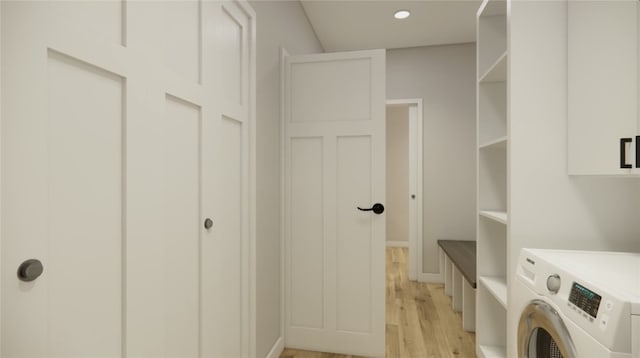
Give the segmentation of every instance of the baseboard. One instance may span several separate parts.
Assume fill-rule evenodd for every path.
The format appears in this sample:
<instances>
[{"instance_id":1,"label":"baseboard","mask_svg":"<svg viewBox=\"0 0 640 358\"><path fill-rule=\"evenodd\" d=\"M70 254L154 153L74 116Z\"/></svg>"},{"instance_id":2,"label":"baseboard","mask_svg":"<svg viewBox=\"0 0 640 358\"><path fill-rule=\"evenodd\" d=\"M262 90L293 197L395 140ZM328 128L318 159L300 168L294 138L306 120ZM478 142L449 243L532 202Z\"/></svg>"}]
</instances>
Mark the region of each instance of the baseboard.
<instances>
[{"instance_id":1,"label":"baseboard","mask_svg":"<svg viewBox=\"0 0 640 358\"><path fill-rule=\"evenodd\" d=\"M409 246L409 242L407 241L386 241L386 247L399 247L408 248Z\"/></svg>"},{"instance_id":2,"label":"baseboard","mask_svg":"<svg viewBox=\"0 0 640 358\"><path fill-rule=\"evenodd\" d=\"M444 281L442 275L439 273L419 273L418 276L418 280L419 282L428 283L443 283Z\"/></svg>"},{"instance_id":3,"label":"baseboard","mask_svg":"<svg viewBox=\"0 0 640 358\"><path fill-rule=\"evenodd\" d=\"M281 354L284 350L284 341L283 337L279 337L274 344L274 345L271 350L265 358L279 358Z\"/></svg>"}]
</instances>

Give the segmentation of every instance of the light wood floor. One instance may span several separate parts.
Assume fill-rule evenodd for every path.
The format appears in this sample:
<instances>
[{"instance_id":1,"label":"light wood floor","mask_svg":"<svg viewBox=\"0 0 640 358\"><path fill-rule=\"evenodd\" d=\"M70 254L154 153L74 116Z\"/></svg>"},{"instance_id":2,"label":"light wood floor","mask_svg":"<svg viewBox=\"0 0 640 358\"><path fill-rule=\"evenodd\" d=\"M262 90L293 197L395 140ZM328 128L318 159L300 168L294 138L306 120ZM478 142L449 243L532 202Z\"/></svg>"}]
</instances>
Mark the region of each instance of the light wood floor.
<instances>
[{"instance_id":1,"label":"light wood floor","mask_svg":"<svg viewBox=\"0 0 640 358\"><path fill-rule=\"evenodd\" d=\"M425 284L408 281L407 261L408 253L407 248L387 248L386 255L386 358L393 358L475 358L475 334L462 331L461 315L451 310L451 299L444 294L443 284ZM279 358L359 358L353 356L285 349Z\"/></svg>"}]
</instances>

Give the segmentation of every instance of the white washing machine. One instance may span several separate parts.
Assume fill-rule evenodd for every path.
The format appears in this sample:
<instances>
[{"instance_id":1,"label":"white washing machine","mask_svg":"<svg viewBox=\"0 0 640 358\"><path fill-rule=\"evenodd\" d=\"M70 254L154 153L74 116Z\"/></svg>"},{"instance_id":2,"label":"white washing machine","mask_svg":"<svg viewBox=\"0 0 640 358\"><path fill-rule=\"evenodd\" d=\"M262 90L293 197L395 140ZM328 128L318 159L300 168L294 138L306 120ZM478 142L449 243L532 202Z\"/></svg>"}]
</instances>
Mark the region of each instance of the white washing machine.
<instances>
[{"instance_id":1,"label":"white washing machine","mask_svg":"<svg viewBox=\"0 0 640 358\"><path fill-rule=\"evenodd\" d=\"M512 319L517 319L517 358L640 358L640 254L607 252L523 249L520 255L510 305L517 312Z\"/></svg>"}]
</instances>

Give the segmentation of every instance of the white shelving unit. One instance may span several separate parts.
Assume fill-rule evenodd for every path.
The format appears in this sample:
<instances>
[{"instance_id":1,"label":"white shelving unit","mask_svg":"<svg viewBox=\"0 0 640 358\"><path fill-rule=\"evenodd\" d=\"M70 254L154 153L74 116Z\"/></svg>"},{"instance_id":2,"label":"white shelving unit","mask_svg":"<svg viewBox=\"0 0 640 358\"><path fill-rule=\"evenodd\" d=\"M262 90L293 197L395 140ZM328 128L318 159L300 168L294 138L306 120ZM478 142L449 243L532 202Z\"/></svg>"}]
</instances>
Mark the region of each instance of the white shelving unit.
<instances>
[{"instance_id":1,"label":"white shelving unit","mask_svg":"<svg viewBox=\"0 0 640 358\"><path fill-rule=\"evenodd\" d=\"M509 215L508 200L508 154L509 146L507 105L508 73L509 55L507 47L507 11L506 1L492 0L484 0L477 14L477 132L478 154L477 187L478 191L477 248L477 269L478 279L476 307L476 352L479 357L506 357L507 335L508 272L507 268L508 262L507 255Z\"/></svg>"}]
</instances>

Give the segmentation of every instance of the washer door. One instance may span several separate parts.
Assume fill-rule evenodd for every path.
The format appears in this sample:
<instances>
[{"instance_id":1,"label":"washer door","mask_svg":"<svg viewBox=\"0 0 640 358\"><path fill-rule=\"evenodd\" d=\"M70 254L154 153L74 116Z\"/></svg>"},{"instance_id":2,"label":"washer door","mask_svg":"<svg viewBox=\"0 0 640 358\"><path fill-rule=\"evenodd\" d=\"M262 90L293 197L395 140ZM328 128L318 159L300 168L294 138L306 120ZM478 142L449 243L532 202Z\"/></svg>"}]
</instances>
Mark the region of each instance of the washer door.
<instances>
[{"instance_id":1,"label":"washer door","mask_svg":"<svg viewBox=\"0 0 640 358\"><path fill-rule=\"evenodd\" d=\"M576 352L573 342L565 325L555 309L545 302L540 300L534 300L525 308L521 316L518 327L518 358L577 358Z\"/></svg>"}]
</instances>

